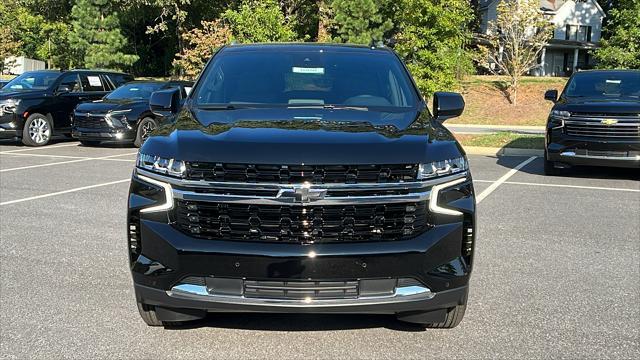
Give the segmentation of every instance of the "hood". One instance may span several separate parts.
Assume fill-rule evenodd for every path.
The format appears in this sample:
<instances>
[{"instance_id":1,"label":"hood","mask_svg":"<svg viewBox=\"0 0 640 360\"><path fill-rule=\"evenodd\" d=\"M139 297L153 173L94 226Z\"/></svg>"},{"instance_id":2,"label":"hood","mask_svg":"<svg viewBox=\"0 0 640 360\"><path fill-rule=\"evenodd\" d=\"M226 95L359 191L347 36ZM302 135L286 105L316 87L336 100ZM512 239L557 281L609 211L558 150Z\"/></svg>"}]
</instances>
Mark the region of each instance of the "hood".
<instances>
[{"instance_id":1,"label":"hood","mask_svg":"<svg viewBox=\"0 0 640 360\"><path fill-rule=\"evenodd\" d=\"M608 113L615 114L640 114L640 100L631 98L623 99L606 99L584 98L569 98L563 97L558 101L554 107L554 110L559 110L572 112L585 113L604 114Z\"/></svg>"},{"instance_id":2,"label":"hood","mask_svg":"<svg viewBox=\"0 0 640 360\"><path fill-rule=\"evenodd\" d=\"M48 95L48 90L25 90L13 91L15 90L10 91L7 89L0 92L0 100L17 99L29 99L43 97Z\"/></svg>"},{"instance_id":3,"label":"hood","mask_svg":"<svg viewBox=\"0 0 640 360\"><path fill-rule=\"evenodd\" d=\"M121 99L115 100L103 99L98 101L88 102L82 103L77 106L75 112L80 113L88 113L101 114L116 110L125 110L133 108L135 106L148 106L148 100L128 99Z\"/></svg>"},{"instance_id":4,"label":"hood","mask_svg":"<svg viewBox=\"0 0 640 360\"><path fill-rule=\"evenodd\" d=\"M426 111L420 113L414 110L405 112L385 112L327 109L248 109L204 111L187 109L182 110L174 124L161 127L143 144L142 153L189 161L262 164L311 164L322 165L345 164L387 164L416 163L458 157L462 151L448 131L439 124L433 126Z\"/></svg>"}]
</instances>

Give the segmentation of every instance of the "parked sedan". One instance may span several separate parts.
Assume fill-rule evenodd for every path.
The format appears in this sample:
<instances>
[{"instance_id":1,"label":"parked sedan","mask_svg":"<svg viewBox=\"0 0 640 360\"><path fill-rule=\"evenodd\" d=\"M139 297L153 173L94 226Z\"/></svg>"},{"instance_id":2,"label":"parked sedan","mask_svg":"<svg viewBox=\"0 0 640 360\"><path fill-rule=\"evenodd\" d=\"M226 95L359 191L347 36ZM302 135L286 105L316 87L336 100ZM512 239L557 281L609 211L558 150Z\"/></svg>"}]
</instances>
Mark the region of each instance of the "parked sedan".
<instances>
[{"instance_id":1,"label":"parked sedan","mask_svg":"<svg viewBox=\"0 0 640 360\"><path fill-rule=\"evenodd\" d=\"M73 137L78 139L83 145L94 146L102 142L133 142L135 146L139 147L149 135L159 125L156 116L151 111L149 105L149 99L152 93L160 89L178 88L181 100L185 99L192 85L192 82L180 81L161 82L157 81L133 81L122 86L100 100L81 104L76 107L73 119Z\"/></svg>"}]
</instances>

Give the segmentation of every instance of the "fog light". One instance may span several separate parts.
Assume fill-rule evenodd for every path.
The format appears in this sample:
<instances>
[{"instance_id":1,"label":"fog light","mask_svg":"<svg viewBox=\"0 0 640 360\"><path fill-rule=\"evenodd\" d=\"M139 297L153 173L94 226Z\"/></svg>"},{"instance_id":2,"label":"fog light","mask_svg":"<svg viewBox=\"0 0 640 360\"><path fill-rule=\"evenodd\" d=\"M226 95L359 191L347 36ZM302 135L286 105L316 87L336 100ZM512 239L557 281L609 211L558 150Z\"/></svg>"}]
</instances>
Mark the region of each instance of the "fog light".
<instances>
[{"instance_id":1,"label":"fog light","mask_svg":"<svg viewBox=\"0 0 640 360\"><path fill-rule=\"evenodd\" d=\"M123 137L123 133L116 133L115 135L116 139L122 139Z\"/></svg>"}]
</instances>

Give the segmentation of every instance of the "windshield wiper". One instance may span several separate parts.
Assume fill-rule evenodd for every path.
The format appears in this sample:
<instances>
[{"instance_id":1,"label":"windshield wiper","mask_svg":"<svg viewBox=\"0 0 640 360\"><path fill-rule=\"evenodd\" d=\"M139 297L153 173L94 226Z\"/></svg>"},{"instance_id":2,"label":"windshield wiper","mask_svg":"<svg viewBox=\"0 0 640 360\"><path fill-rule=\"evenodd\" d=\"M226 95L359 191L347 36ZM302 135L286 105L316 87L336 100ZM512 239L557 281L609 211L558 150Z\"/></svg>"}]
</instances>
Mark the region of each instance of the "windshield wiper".
<instances>
[{"instance_id":1,"label":"windshield wiper","mask_svg":"<svg viewBox=\"0 0 640 360\"><path fill-rule=\"evenodd\" d=\"M348 110L369 111L368 107L349 106L345 106L328 104L321 105L309 104L291 104L286 107L295 108L313 108L318 109L341 110Z\"/></svg>"}]
</instances>

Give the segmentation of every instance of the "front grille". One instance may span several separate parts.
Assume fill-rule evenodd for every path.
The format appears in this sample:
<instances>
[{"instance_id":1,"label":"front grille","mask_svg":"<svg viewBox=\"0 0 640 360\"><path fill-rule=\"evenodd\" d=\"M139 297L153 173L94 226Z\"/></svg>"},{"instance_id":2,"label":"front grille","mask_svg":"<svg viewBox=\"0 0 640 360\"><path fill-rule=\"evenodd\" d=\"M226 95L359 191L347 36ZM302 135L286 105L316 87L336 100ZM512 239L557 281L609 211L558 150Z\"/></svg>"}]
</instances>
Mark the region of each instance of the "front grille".
<instances>
[{"instance_id":1,"label":"front grille","mask_svg":"<svg viewBox=\"0 0 640 360\"><path fill-rule=\"evenodd\" d=\"M567 135L586 137L615 138L635 138L640 137L640 116L634 115L610 114L612 115L602 114L572 113L569 119L565 121Z\"/></svg>"},{"instance_id":2,"label":"front grille","mask_svg":"<svg viewBox=\"0 0 640 360\"><path fill-rule=\"evenodd\" d=\"M244 280L244 296L250 298L262 298L285 299L295 300L314 299L333 299L358 298L358 281L262 281Z\"/></svg>"},{"instance_id":3,"label":"front grille","mask_svg":"<svg viewBox=\"0 0 640 360\"><path fill-rule=\"evenodd\" d=\"M105 120L104 115L97 115L79 114L74 115L74 124L76 127L83 128L97 129L109 127Z\"/></svg>"},{"instance_id":4,"label":"front grille","mask_svg":"<svg viewBox=\"0 0 640 360\"><path fill-rule=\"evenodd\" d=\"M276 165L187 162L186 178L192 180L200 180L228 182L268 183L291 184L308 182L313 184L342 183L350 184L359 183L388 183L408 181L415 181L417 177L418 164L384 165Z\"/></svg>"},{"instance_id":5,"label":"front grille","mask_svg":"<svg viewBox=\"0 0 640 360\"><path fill-rule=\"evenodd\" d=\"M430 226L426 201L414 203L353 205L300 206L256 205L202 202L178 200L176 204L174 227L191 236L208 239L215 239L296 243L385 241L411 238L425 232Z\"/></svg>"}]
</instances>

